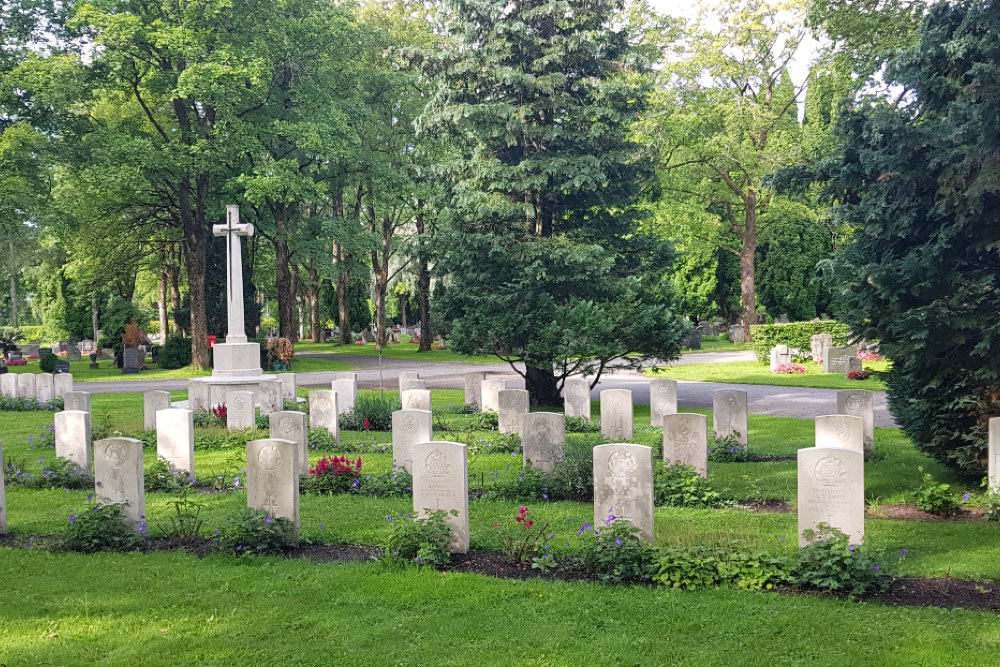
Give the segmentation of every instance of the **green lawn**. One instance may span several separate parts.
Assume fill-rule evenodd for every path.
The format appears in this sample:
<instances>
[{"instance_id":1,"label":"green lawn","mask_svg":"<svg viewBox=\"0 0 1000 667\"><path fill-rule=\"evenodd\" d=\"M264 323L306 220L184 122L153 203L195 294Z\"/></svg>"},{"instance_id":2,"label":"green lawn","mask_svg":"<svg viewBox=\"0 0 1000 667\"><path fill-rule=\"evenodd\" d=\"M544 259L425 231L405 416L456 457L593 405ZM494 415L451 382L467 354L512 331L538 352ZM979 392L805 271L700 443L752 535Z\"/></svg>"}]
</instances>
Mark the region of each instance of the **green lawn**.
<instances>
[{"instance_id":1,"label":"green lawn","mask_svg":"<svg viewBox=\"0 0 1000 667\"><path fill-rule=\"evenodd\" d=\"M424 362L451 362L477 364L484 364L501 363L500 359L494 355L471 356L462 355L447 349L441 350L437 349L424 352L420 352L417 345L407 342L402 342L395 344L391 344L382 349L382 356L386 358L399 359L406 359ZM375 344L371 343L362 345L355 344L349 345L343 345L328 343L323 344L301 341L295 344L296 353L320 352L325 353L358 355L378 357L379 352Z\"/></svg>"},{"instance_id":2,"label":"green lawn","mask_svg":"<svg viewBox=\"0 0 1000 667\"><path fill-rule=\"evenodd\" d=\"M807 387L837 389L852 389L885 390L885 384L874 376L864 381L848 380L840 373L824 373L820 365L809 362L805 364L806 374L781 374L771 373L767 364L761 364L755 361L735 361L737 362L693 364L660 367L654 370L645 371L646 375L684 380L725 383ZM865 370L887 371L889 361L866 361L864 365Z\"/></svg>"},{"instance_id":3,"label":"green lawn","mask_svg":"<svg viewBox=\"0 0 1000 667\"><path fill-rule=\"evenodd\" d=\"M692 351L692 353L703 352L718 352L729 351L752 350L752 344L748 343L734 343L729 341L726 335L719 335L717 336L703 336L701 340L701 350Z\"/></svg>"}]
</instances>

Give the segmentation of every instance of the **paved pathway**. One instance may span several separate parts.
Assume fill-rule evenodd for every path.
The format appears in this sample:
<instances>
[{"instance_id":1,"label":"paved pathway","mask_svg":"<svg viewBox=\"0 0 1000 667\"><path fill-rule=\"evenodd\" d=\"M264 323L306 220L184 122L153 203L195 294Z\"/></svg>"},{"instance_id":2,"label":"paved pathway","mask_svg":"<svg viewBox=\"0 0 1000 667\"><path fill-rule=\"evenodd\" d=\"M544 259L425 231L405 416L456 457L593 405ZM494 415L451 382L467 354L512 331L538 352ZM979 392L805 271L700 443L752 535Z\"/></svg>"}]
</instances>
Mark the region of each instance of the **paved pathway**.
<instances>
[{"instance_id":1,"label":"paved pathway","mask_svg":"<svg viewBox=\"0 0 1000 667\"><path fill-rule=\"evenodd\" d=\"M718 389L732 388L748 391L748 411L753 414L810 418L836 412L836 390L799 387L725 384L682 380L677 383L679 408L712 408L712 393ZM470 364L458 362L422 362L383 357L380 370L378 358L364 355L312 353L308 355L334 359L354 365L361 386L371 388L382 387L397 388L399 372L416 370L431 388L463 388L463 373L482 370L492 376L501 376L509 380L508 387L523 388L525 382L506 363L488 364ZM77 383L77 388L96 393L120 393L159 390L186 390L188 379L156 379L150 380L109 381ZM602 389L623 388L632 390L634 403L649 403L649 378L633 371L623 371L604 375L592 392L592 399L597 400ZM672 364L715 363L752 360L752 351L687 353ZM888 411L884 392L874 392L874 422L876 426L895 426L894 421ZM296 374L298 386L328 386L335 374L334 370Z\"/></svg>"}]
</instances>

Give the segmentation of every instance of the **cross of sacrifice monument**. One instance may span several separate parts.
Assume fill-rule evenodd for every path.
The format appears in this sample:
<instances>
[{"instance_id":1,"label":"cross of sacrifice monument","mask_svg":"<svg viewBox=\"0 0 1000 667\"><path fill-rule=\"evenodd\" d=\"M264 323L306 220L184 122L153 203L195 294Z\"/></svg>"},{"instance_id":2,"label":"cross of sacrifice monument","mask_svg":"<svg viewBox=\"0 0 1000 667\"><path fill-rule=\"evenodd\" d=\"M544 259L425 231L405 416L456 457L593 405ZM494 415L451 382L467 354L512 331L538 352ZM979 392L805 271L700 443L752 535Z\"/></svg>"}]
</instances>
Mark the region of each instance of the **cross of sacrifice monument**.
<instances>
[{"instance_id":1,"label":"cross of sacrifice monument","mask_svg":"<svg viewBox=\"0 0 1000 667\"><path fill-rule=\"evenodd\" d=\"M247 339L245 330L242 259L240 241L240 237L251 237L254 233L254 225L247 223L239 224L239 207L235 205L227 205L226 225L213 225L213 234L217 237L227 236L227 303L228 329L226 337L226 343L246 343Z\"/></svg>"}]
</instances>

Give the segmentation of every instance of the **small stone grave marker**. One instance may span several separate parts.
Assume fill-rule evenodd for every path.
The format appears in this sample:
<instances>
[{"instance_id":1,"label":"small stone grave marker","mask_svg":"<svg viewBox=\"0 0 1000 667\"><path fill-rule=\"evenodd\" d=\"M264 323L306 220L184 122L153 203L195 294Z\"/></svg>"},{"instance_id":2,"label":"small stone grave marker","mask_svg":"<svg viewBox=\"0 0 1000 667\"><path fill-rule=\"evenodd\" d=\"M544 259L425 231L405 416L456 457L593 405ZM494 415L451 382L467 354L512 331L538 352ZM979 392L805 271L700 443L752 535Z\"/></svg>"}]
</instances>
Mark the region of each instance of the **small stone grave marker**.
<instances>
[{"instance_id":1,"label":"small stone grave marker","mask_svg":"<svg viewBox=\"0 0 1000 667\"><path fill-rule=\"evenodd\" d=\"M621 389L610 389L601 391L600 396L600 402L601 418L600 423L602 438L624 442L633 438L633 415L632 394L631 390Z\"/></svg>"},{"instance_id":2,"label":"small stone grave marker","mask_svg":"<svg viewBox=\"0 0 1000 667\"><path fill-rule=\"evenodd\" d=\"M55 450L56 456L75 463L84 469L89 469L91 461L91 416L89 412L63 410L54 414Z\"/></svg>"},{"instance_id":3,"label":"small stone grave marker","mask_svg":"<svg viewBox=\"0 0 1000 667\"><path fill-rule=\"evenodd\" d=\"M503 389L498 392L498 402L499 406L498 417L498 432L505 434L520 434L524 415L528 413L530 396L528 390L516 389Z\"/></svg>"},{"instance_id":4,"label":"small stone grave marker","mask_svg":"<svg viewBox=\"0 0 1000 667\"><path fill-rule=\"evenodd\" d=\"M499 412L499 404L498 395L500 391L506 389L506 382L501 379L486 379L481 384L481 398L482 404L481 408L482 412Z\"/></svg>"},{"instance_id":5,"label":"small stone grave marker","mask_svg":"<svg viewBox=\"0 0 1000 667\"><path fill-rule=\"evenodd\" d=\"M193 412L186 409L169 407L154 412L154 426L156 433L157 456L165 460L176 470L194 474L194 429Z\"/></svg>"},{"instance_id":6,"label":"small stone grave marker","mask_svg":"<svg viewBox=\"0 0 1000 667\"><path fill-rule=\"evenodd\" d=\"M99 502L104 504L125 503L124 514L137 529L144 530L146 522L145 513L143 454L143 445L140 440L124 437L117 437L99 440L94 443L95 456L94 465L95 493Z\"/></svg>"},{"instance_id":7,"label":"small stone grave marker","mask_svg":"<svg viewBox=\"0 0 1000 667\"><path fill-rule=\"evenodd\" d=\"M652 542L654 535L653 510L653 476L652 449L647 446L631 444L606 444L593 447L594 509L594 525L598 530L616 520L627 520L640 531L640 535L648 542Z\"/></svg>"},{"instance_id":8,"label":"small stone grave marker","mask_svg":"<svg viewBox=\"0 0 1000 667\"><path fill-rule=\"evenodd\" d=\"M843 414L817 416L815 420L815 446L827 448L844 448L864 453L864 426L862 418Z\"/></svg>"},{"instance_id":9,"label":"small stone grave marker","mask_svg":"<svg viewBox=\"0 0 1000 667\"><path fill-rule=\"evenodd\" d=\"M523 415L521 432L523 465L534 468L546 473L552 472L557 464L563 460L565 437L564 418L562 414L547 412L536 412Z\"/></svg>"},{"instance_id":10,"label":"small stone grave marker","mask_svg":"<svg viewBox=\"0 0 1000 667\"><path fill-rule=\"evenodd\" d=\"M413 410L423 410L432 411L431 391L426 389L410 389L401 392L401 401L402 409Z\"/></svg>"},{"instance_id":11,"label":"small stone grave marker","mask_svg":"<svg viewBox=\"0 0 1000 667\"><path fill-rule=\"evenodd\" d=\"M262 510L272 517L289 519L298 531L299 523L299 486L301 465L299 461L299 447L297 443L287 440L269 438L249 441L246 446L247 456L246 466L247 504L249 508Z\"/></svg>"},{"instance_id":12,"label":"small stone grave marker","mask_svg":"<svg viewBox=\"0 0 1000 667\"><path fill-rule=\"evenodd\" d=\"M428 512L442 510L448 513L445 519L451 529L450 549L454 553L467 553L469 548L468 475L467 448L464 444L445 441L431 441L411 445L413 464L413 513L426 516Z\"/></svg>"},{"instance_id":13,"label":"small stone grave marker","mask_svg":"<svg viewBox=\"0 0 1000 667\"><path fill-rule=\"evenodd\" d=\"M432 424L432 415L431 411L412 409L403 409L392 413L391 433L392 437L393 467L404 469L412 474L413 467L411 447L415 444L433 441Z\"/></svg>"},{"instance_id":14,"label":"small stone grave marker","mask_svg":"<svg viewBox=\"0 0 1000 667\"><path fill-rule=\"evenodd\" d=\"M839 390L836 395L837 413L849 415L862 418L864 426L864 450L874 450L874 420L873 393L868 390Z\"/></svg>"},{"instance_id":15,"label":"small stone grave marker","mask_svg":"<svg viewBox=\"0 0 1000 667\"><path fill-rule=\"evenodd\" d=\"M474 404L481 412L482 406L481 385L485 378L485 372L472 372L464 374L464 402L467 404Z\"/></svg>"},{"instance_id":16,"label":"small stone grave marker","mask_svg":"<svg viewBox=\"0 0 1000 667\"><path fill-rule=\"evenodd\" d=\"M852 543L861 544L864 536L864 454L848 449L815 447L798 450L797 462L798 490L797 502L799 546L806 546L810 541L802 533L809 529L815 529L822 523L839 530L848 535Z\"/></svg>"},{"instance_id":17,"label":"small stone grave marker","mask_svg":"<svg viewBox=\"0 0 1000 667\"><path fill-rule=\"evenodd\" d=\"M252 392L238 391L232 391L227 394L226 406L227 408L227 426L228 430L238 430L255 428L256 424L255 415L254 395Z\"/></svg>"},{"instance_id":18,"label":"small stone grave marker","mask_svg":"<svg viewBox=\"0 0 1000 667\"><path fill-rule=\"evenodd\" d=\"M748 421L747 392L743 390L727 389L714 391L713 398L713 430L716 441L733 436L741 445L748 445Z\"/></svg>"},{"instance_id":19,"label":"small stone grave marker","mask_svg":"<svg viewBox=\"0 0 1000 667\"><path fill-rule=\"evenodd\" d=\"M663 461L669 465L682 465L691 466L701 477L707 477L708 452L707 419L705 415L693 413L678 413L663 416Z\"/></svg>"},{"instance_id":20,"label":"small stone grave marker","mask_svg":"<svg viewBox=\"0 0 1000 667\"><path fill-rule=\"evenodd\" d=\"M157 419L156 415L157 411L167 409L171 407L171 398L170 393L166 391L155 390L149 391L143 393L144 415L144 431L153 431L157 429Z\"/></svg>"},{"instance_id":21,"label":"small stone grave marker","mask_svg":"<svg viewBox=\"0 0 1000 667\"><path fill-rule=\"evenodd\" d=\"M567 417L575 417L590 421L591 415L591 390L589 381L585 378L570 378L565 381L563 389L564 403L564 412Z\"/></svg>"},{"instance_id":22,"label":"small stone grave marker","mask_svg":"<svg viewBox=\"0 0 1000 667\"><path fill-rule=\"evenodd\" d=\"M650 394L650 407L651 425L655 427L662 427L662 416L677 413L677 381L668 379L657 379L650 382L649 390Z\"/></svg>"},{"instance_id":23,"label":"small stone grave marker","mask_svg":"<svg viewBox=\"0 0 1000 667\"><path fill-rule=\"evenodd\" d=\"M337 393L331 390L313 390L308 395L309 419L312 428L325 428L334 439L339 438L339 425L337 403Z\"/></svg>"},{"instance_id":24,"label":"small stone grave marker","mask_svg":"<svg viewBox=\"0 0 1000 667\"><path fill-rule=\"evenodd\" d=\"M309 423L307 414L295 411L280 411L269 414L269 435L271 439L289 440L297 444L299 453L298 458L301 474L307 474L309 462L308 453L308 431Z\"/></svg>"}]
</instances>

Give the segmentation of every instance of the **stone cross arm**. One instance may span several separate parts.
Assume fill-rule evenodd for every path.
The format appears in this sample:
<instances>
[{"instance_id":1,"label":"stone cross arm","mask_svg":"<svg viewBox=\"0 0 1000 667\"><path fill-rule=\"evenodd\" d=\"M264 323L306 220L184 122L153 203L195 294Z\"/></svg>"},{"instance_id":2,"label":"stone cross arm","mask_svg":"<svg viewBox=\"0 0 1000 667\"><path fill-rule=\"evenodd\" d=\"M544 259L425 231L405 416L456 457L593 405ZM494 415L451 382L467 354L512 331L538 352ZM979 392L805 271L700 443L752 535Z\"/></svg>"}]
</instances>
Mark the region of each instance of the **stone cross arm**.
<instances>
[{"instance_id":1,"label":"stone cross arm","mask_svg":"<svg viewBox=\"0 0 1000 667\"><path fill-rule=\"evenodd\" d=\"M249 223L239 223L231 221L224 225L213 225L212 230L214 236L219 237L225 236L228 234L234 234L237 236L254 236L254 226Z\"/></svg>"}]
</instances>

